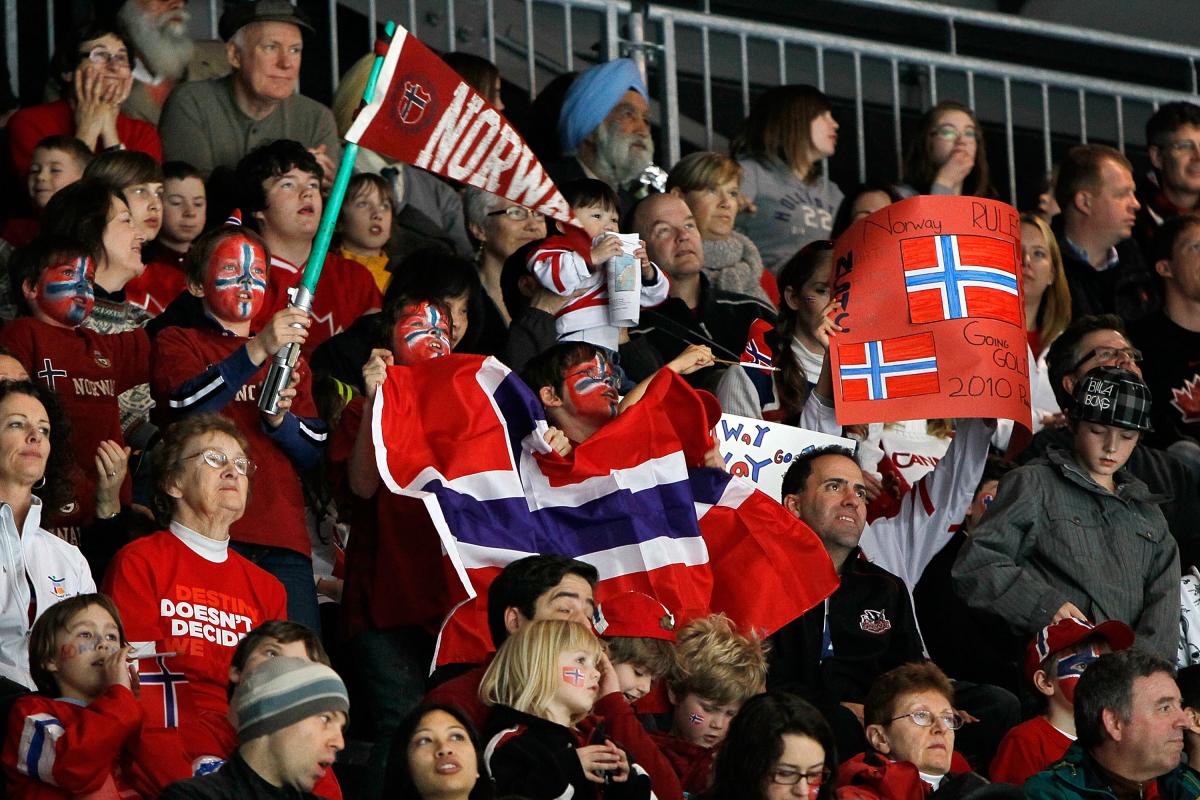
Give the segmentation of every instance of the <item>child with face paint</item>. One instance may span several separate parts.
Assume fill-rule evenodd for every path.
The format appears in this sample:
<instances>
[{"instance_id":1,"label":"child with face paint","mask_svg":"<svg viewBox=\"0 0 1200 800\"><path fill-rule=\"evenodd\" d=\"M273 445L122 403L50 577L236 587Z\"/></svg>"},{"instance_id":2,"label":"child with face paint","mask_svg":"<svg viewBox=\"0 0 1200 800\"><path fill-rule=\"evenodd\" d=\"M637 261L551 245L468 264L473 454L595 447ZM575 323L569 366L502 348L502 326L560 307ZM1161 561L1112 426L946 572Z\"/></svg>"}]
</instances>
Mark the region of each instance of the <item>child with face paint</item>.
<instances>
[{"instance_id":1,"label":"child with face paint","mask_svg":"<svg viewBox=\"0 0 1200 800\"><path fill-rule=\"evenodd\" d=\"M598 641L588 628L574 621L555 619L525 623L502 644L482 679L479 691L485 704L494 707L483 737L487 742L488 764L498 795L519 795L535 800L551 800L558 797L643 799L651 797L650 780L643 770L630 762L629 755L606 736L602 719L589 717L600 689L601 674L598 664L603 652Z\"/></svg>"},{"instance_id":2,"label":"child with face paint","mask_svg":"<svg viewBox=\"0 0 1200 800\"><path fill-rule=\"evenodd\" d=\"M120 395L146 382L148 374L149 340L142 329L103 335L84 326L95 304L96 255L86 243L58 236L43 235L14 255L10 271L19 288L24 315L0 329L0 342L26 369L33 378L55 393L71 421L71 443L77 466L72 475L73 495L69 504L47 513L50 528L88 526L96 518L99 490L105 519L132 503L131 485L125 470L129 450L126 446ZM78 184L63 190L62 195L75 189ZM88 468L100 463L98 471Z\"/></svg>"},{"instance_id":3,"label":"child with face paint","mask_svg":"<svg viewBox=\"0 0 1200 800\"><path fill-rule=\"evenodd\" d=\"M673 706L671 731L657 731L650 734L662 753L674 768L685 793L694 794L702 793L709 785L714 759L728 731L729 725L747 699L765 691L767 667L765 646L755 633L744 635L738 632L732 622L721 613L693 620L680 630L677 638L675 667L667 678L667 694Z\"/></svg>"},{"instance_id":4,"label":"child with face paint","mask_svg":"<svg viewBox=\"0 0 1200 800\"><path fill-rule=\"evenodd\" d=\"M236 225L225 225L199 237L188 254L188 291L200 299L205 317L196 327L168 327L156 336L151 355L151 389L166 421L201 412L216 412L233 420L247 440L260 473L268 477L269 489L251 490L245 514L230 529L235 548L281 580L288 591L288 617L319 631L320 624L311 569L310 544L299 472L317 464L325 448L327 429L313 404L309 371L303 359L298 362L290 385L280 392L277 414L261 413L257 404L270 359L287 343L304 343L311 320L305 312L288 307L274 313L263 329L251 337L251 322L262 309L268 290L269 250L256 233ZM302 576L301 565L310 571L307 580Z\"/></svg>"},{"instance_id":5,"label":"child with face paint","mask_svg":"<svg viewBox=\"0 0 1200 800\"><path fill-rule=\"evenodd\" d=\"M1080 677L1089 665L1105 653L1129 648L1134 642L1134 631L1125 623L1112 620L1096 625L1073 618L1067 618L1044 628L1029 644L1026 656L1025 672L1036 691L1045 698L1046 706L1044 713L1011 729L1001 742L991 764L989 775L993 782L1021 785L1029 778L1059 760L1075 740L1074 691Z\"/></svg>"},{"instance_id":6,"label":"child with face paint","mask_svg":"<svg viewBox=\"0 0 1200 800\"><path fill-rule=\"evenodd\" d=\"M29 644L31 670L39 692L18 698L10 714L3 759L9 797L156 796L170 780L161 767L172 760L170 754L149 753L141 741L143 710L136 697L137 675L118 611L110 599L102 594L81 594L58 603L41 614L31 630Z\"/></svg>"}]
</instances>

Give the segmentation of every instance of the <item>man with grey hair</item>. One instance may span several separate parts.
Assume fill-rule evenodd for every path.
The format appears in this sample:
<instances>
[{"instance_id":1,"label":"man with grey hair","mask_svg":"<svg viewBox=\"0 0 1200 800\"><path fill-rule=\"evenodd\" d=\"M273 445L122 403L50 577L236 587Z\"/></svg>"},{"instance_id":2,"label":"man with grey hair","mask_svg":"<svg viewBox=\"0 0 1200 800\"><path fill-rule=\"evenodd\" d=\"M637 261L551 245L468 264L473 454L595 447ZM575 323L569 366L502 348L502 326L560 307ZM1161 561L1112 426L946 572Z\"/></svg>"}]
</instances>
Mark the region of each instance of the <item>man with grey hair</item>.
<instances>
[{"instance_id":1,"label":"man with grey hair","mask_svg":"<svg viewBox=\"0 0 1200 800\"><path fill-rule=\"evenodd\" d=\"M220 20L219 31L226 44L226 55L234 73L221 79L191 82L176 88L164 108L160 127L165 159L186 161L206 174L218 167L234 168L240 159L256 146L280 139L299 141L315 155L323 169L325 185L331 184L340 152L340 141L332 113L326 106L296 93L305 34L315 32L312 24L287 0L257 0L229 6Z\"/></svg>"},{"instance_id":2,"label":"man with grey hair","mask_svg":"<svg viewBox=\"0 0 1200 800\"><path fill-rule=\"evenodd\" d=\"M186 0L125 0L117 14L117 20L134 53L132 91L120 110L126 115L158 125L165 101L181 82L213 79L227 75L231 69L221 42L205 40L194 41L187 30L191 15L186 6Z\"/></svg>"},{"instance_id":3,"label":"man with grey hair","mask_svg":"<svg viewBox=\"0 0 1200 800\"><path fill-rule=\"evenodd\" d=\"M600 179L618 193L621 215L627 213L636 201L652 190L662 191L665 186L665 173L662 187L654 184L651 169L662 172L652 165L654 148L649 119L648 93L638 68L631 59L624 58L596 65L582 73L567 91L559 117L558 133L564 159L545 166L557 186L584 177ZM643 175L651 175L650 182L643 180Z\"/></svg>"},{"instance_id":4,"label":"man with grey hair","mask_svg":"<svg viewBox=\"0 0 1200 800\"><path fill-rule=\"evenodd\" d=\"M1169 662L1134 648L1104 655L1090 665L1076 684L1074 710L1077 739L1060 761L1029 779L1024 786L1026 798L1100 798L1157 797L1166 800L1200 797L1200 774L1180 763L1185 731L1190 725L1190 715L1183 709L1174 669Z\"/></svg>"}]
</instances>

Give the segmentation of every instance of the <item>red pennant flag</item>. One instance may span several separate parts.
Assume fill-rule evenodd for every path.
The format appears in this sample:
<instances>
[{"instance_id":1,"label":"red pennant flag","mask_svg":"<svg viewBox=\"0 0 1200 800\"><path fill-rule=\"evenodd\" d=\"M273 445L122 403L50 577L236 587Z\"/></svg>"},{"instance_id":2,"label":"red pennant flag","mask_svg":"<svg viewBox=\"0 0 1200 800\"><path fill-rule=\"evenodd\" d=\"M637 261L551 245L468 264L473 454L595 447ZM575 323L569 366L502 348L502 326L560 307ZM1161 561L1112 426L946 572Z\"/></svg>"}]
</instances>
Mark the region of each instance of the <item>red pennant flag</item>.
<instances>
[{"instance_id":1,"label":"red pennant flag","mask_svg":"<svg viewBox=\"0 0 1200 800\"><path fill-rule=\"evenodd\" d=\"M524 140L500 113L435 54L402 27L397 27L371 101L361 110L344 138L384 155L499 195L568 224L573 219L568 205Z\"/></svg>"}]
</instances>

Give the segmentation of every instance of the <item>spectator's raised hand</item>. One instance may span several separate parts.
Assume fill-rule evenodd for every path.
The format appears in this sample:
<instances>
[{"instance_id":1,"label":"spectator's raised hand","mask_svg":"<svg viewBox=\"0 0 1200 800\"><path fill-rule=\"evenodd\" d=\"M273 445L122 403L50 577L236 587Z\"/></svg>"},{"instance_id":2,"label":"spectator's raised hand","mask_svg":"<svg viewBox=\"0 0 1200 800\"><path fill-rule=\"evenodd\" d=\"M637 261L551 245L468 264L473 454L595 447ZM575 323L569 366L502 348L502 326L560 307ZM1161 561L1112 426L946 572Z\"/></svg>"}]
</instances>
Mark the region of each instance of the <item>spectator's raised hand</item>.
<instances>
[{"instance_id":1,"label":"spectator's raised hand","mask_svg":"<svg viewBox=\"0 0 1200 800\"><path fill-rule=\"evenodd\" d=\"M128 445L124 447L112 440L106 440L101 442L96 451L95 462L97 472L96 493L96 514L98 518L106 519L116 515L120 510L120 490L128 470L128 459L132 449Z\"/></svg>"},{"instance_id":2,"label":"spectator's raised hand","mask_svg":"<svg viewBox=\"0 0 1200 800\"><path fill-rule=\"evenodd\" d=\"M975 166L975 155L965 150L956 150L951 155L947 162L941 166L935 178L935 182L946 187L956 187L962 184Z\"/></svg>"},{"instance_id":3,"label":"spectator's raised hand","mask_svg":"<svg viewBox=\"0 0 1200 800\"><path fill-rule=\"evenodd\" d=\"M845 328L835 322L836 317L844 310L838 300L832 300L824 306L819 314L815 317L814 326L811 332L813 337L824 349L828 350L831 334L845 332Z\"/></svg>"},{"instance_id":4,"label":"spectator's raised hand","mask_svg":"<svg viewBox=\"0 0 1200 800\"><path fill-rule=\"evenodd\" d=\"M299 369L291 371L289 385L280 389L276 403L277 413L273 414L262 414L272 429L280 426L292 405L298 392L297 388L300 380Z\"/></svg>"},{"instance_id":5,"label":"spectator's raised hand","mask_svg":"<svg viewBox=\"0 0 1200 800\"><path fill-rule=\"evenodd\" d=\"M291 343L302 344L306 340L311 320L307 312L289 306L278 311L261 331L246 344L247 352L254 365L260 365L286 345Z\"/></svg>"},{"instance_id":6,"label":"spectator's raised hand","mask_svg":"<svg viewBox=\"0 0 1200 800\"><path fill-rule=\"evenodd\" d=\"M564 458L570 455L573 448L568 438L564 432L558 428L550 426L544 435L544 441L559 455Z\"/></svg>"},{"instance_id":7,"label":"spectator's raised hand","mask_svg":"<svg viewBox=\"0 0 1200 800\"><path fill-rule=\"evenodd\" d=\"M386 378L387 368L394 365L394 356L391 351L383 348L374 348L371 352L368 360L362 370L364 389L368 399L374 398L375 394Z\"/></svg>"},{"instance_id":8,"label":"spectator's raised hand","mask_svg":"<svg viewBox=\"0 0 1200 800\"><path fill-rule=\"evenodd\" d=\"M680 355L667 364L667 368L681 375L689 374L714 364L715 360L711 350L707 345L691 344Z\"/></svg>"},{"instance_id":9,"label":"spectator's raised hand","mask_svg":"<svg viewBox=\"0 0 1200 800\"><path fill-rule=\"evenodd\" d=\"M621 762L621 757L615 752L616 748L610 743L605 744L589 745L577 748L576 753L580 760L584 775L590 782L603 784L605 780L605 774L617 770ZM628 770L628 764L626 759L626 770Z\"/></svg>"},{"instance_id":10,"label":"spectator's raised hand","mask_svg":"<svg viewBox=\"0 0 1200 800\"><path fill-rule=\"evenodd\" d=\"M603 264L613 258L622 254L623 250L621 239L615 235L605 235L598 244L594 245L590 253L591 261L589 268L591 272L595 272Z\"/></svg>"}]
</instances>

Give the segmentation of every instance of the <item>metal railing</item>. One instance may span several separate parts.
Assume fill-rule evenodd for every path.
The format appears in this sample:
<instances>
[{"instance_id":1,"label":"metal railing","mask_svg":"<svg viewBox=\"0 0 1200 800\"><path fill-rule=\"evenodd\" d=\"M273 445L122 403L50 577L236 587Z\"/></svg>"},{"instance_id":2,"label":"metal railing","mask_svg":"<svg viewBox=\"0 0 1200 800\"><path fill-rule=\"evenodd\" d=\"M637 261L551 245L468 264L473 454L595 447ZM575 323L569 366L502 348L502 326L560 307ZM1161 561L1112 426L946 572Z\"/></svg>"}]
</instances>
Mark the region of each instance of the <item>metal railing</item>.
<instances>
[{"instance_id":1,"label":"metal railing","mask_svg":"<svg viewBox=\"0 0 1200 800\"><path fill-rule=\"evenodd\" d=\"M832 97L845 98L853 108L857 175L864 180L869 173L865 124L866 108L891 110L890 133L897 165L903 161L902 115L951 97L964 100L984 121L1003 126L1010 198L1016 197L1014 127L1040 131L1044 166L1051 169L1053 135L1109 140L1120 149L1139 140L1130 121L1146 117L1163 102L1196 99L1196 62L1200 50L1130 37L909 0L842 0L853 5L944 19L948 27L948 53L652 5L644 18L631 12L629 3L618 0L326 0L329 15L321 32L332 52L330 68L334 86L339 78L337 7L345 4L366 15L369 33L362 50L369 49L376 23L392 17L436 48L473 50L499 64L505 77L534 93L555 75L630 52L650 61L659 81L652 91L663 132L664 164L679 159L682 137L712 149L723 147L727 131L717 130L713 86L734 86L744 115L755 89L780 83L812 83ZM1191 93L973 57L957 53L955 25L961 22L1180 59L1189 65ZM5 0L7 59L15 86L19 69L16 0ZM699 85L701 99L680 116L680 79ZM206 9L214 35L220 2L208 0ZM460 37L460 24L482 25L481 36Z\"/></svg>"}]
</instances>

